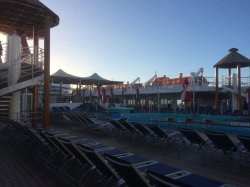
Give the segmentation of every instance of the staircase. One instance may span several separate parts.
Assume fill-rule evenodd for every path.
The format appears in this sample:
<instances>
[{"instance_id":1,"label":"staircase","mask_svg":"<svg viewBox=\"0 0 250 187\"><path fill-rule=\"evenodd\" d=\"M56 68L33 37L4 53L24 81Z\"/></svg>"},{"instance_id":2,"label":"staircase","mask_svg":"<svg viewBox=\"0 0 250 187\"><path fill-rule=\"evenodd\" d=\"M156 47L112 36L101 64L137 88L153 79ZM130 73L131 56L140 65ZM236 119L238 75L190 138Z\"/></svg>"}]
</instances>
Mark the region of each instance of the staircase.
<instances>
[{"instance_id":1,"label":"staircase","mask_svg":"<svg viewBox=\"0 0 250 187\"><path fill-rule=\"evenodd\" d=\"M43 81L44 77L43 62L43 51L41 54L39 51L39 56L37 64L33 64L33 54L26 55L22 54L21 61L17 62L14 66L10 67L8 63L6 63L0 64L0 117L6 117L6 115L8 115L11 98L12 94L11 93L39 84ZM20 73L19 78L15 84L11 84L11 80L13 77L13 72L16 72ZM17 72L14 68L14 67L18 67L19 69Z\"/></svg>"},{"instance_id":2,"label":"staircase","mask_svg":"<svg viewBox=\"0 0 250 187\"><path fill-rule=\"evenodd\" d=\"M24 89L25 88L38 84L42 81L43 81L44 76L43 75L43 69L34 65L25 63L22 63L21 66L21 71L19 79L16 84L12 85L9 85L7 79L8 81L8 69L5 69L1 71L0 76L0 97L13 92Z\"/></svg>"},{"instance_id":3,"label":"staircase","mask_svg":"<svg viewBox=\"0 0 250 187\"><path fill-rule=\"evenodd\" d=\"M12 95L7 95L0 97L0 116L3 117L8 117L9 107L11 96Z\"/></svg>"}]
</instances>

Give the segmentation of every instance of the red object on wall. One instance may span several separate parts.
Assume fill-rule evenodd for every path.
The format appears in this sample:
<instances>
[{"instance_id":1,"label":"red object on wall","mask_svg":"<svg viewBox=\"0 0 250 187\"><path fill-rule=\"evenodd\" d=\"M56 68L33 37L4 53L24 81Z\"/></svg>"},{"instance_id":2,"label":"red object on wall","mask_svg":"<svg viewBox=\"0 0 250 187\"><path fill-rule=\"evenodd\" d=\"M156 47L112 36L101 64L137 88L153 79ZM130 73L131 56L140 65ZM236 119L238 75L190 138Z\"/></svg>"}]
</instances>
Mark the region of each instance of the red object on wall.
<instances>
[{"instance_id":1,"label":"red object on wall","mask_svg":"<svg viewBox=\"0 0 250 187\"><path fill-rule=\"evenodd\" d=\"M185 77L183 84L183 90L186 90L189 84L189 80L186 78Z\"/></svg>"},{"instance_id":2,"label":"red object on wall","mask_svg":"<svg viewBox=\"0 0 250 187\"><path fill-rule=\"evenodd\" d=\"M185 102L191 102L192 100L192 92L186 91L185 98Z\"/></svg>"}]
</instances>

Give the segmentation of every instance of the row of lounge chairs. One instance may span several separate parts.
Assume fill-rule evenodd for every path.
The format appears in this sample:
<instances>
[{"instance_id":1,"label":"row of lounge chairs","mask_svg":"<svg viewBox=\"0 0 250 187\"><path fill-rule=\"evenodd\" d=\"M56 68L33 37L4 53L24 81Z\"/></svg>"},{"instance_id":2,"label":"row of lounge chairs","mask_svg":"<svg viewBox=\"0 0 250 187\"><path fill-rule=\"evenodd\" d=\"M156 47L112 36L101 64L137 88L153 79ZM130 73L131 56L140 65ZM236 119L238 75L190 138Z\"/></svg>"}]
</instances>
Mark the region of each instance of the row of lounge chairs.
<instances>
[{"instance_id":1,"label":"row of lounge chairs","mask_svg":"<svg viewBox=\"0 0 250 187\"><path fill-rule=\"evenodd\" d=\"M73 112L68 112L64 113L51 113L50 118L52 122L53 123L59 125L63 125L66 127L70 127L74 128L76 127L83 128L87 128L98 131L98 132L102 132L108 127L106 126L110 123L105 123L101 121L98 121L94 120L86 114L80 113L82 114L80 114Z\"/></svg>"},{"instance_id":2,"label":"row of lounge chairs","mask_svg":"<svg viewBox=\"0 0 250 187\"><path fill-rule=\"evenodd\" d=\"M238 136L235 138L233 138L229 135L224 133L212 132L207 132L201 133L193 129L183 128L179 128L178 130L182 133L185 138L191 145L195 144L199 146L199 149L203 151L203 152L209 150L207 149L217 150L221 150L224 155L227 155L227 159L231 157L234 152L238 154L240 156L246 153L246 154L250 155L250 137L244 136Z\"/></svg>"},{"instance_id":3,"label":"row of lounge chairs","mask_svg":"<svg viewBox=\"0 0 250 187\"><path fill-rule=\"evenodd\" d=\"M157 141L162 143L162 145L166 145L166 143L172 142L183 143L186 145L198 145L198 149L204 154L204 153L209 151L213 152L217 150L221 150L225 156L227 154L227 159L231 157L234 152L240 156L245 155L250 155L250 137L244 136L238 136L233 139L228 134L215 132L207 132L201 133L196 130L188 128L179 128L175 131L167 131L159 126L157 125L146 125L137 122L119 121L112 120L110 122L122 135L127 134L138 137L139 136L143 137L149 142Z\"/></svg>"},{"instance_id":4,"label":"row of lounge chairs","mask_svg":"<svg viewBox=\"0 0 250 187\"><path fill-rule=\"evenodd\" d=\"M204 186L203 187L233 186L228 184L195 174L190 171L180 169L143 157L108 146L97 142L93 142L87 139L67 134L61 131L40 129L31 129L11 121L6 121L8 124L6 131L9 137L9 141L14 143L19 154L28 156L31 161L35 161L39 166L54 172L59 177L67 182L69 186L112 186L117 187L121 186L142 187L155 186L178 187Z\"/></svg>"},{"instance_id":5,"label":"row of lounge chairs","mask_svg":"<svg viewBox=\"0 0 250 187\"><path fill-rule=\"evenodd\" d=\"M221 150L223 154L227 155L227 159L231 157L233 153L238 153L239 156L246 155L250 154L250 137L243 136L239 136L234 140L228 135L224 133L211 132L207 132L201 133L196 130L188 128L179 128L174 131L167 131L159 126L150 124L144 124L136 122L129 122L123 119L119 120L112 120L108 122L96 121L85 115L78 115L70 113L65 113L63 114L58 114L63 120L61 121L68 121L67 125L71 124L74 128L76 126L85 128L86 127L93 130L98 133L101 132L106 134L120 137L125 136L132 140L140 138L144 140L148 144L156 143L161 144L165 148L166 143L184 143L184 145L198 145L198 149L204 154L204 153L209 151L213 152L216 150Z\"/></svg>"},{"instance_id":6,"label":"row of lounge chairs","mask_svg":"<svg viewBox=\"0 0 250 187\"><path fill-rule=\"evenodd\" d=\"M138 138L139 137L143 138L147 143L160 143L164 146L166 143L179 141L179 140L183 138L183 137L179 132L175 131L166 131L159 126L157 125L145 125L141 123L135 122L129 122L124 120L120 121L111 120L110 122L113 126L115 128L118 130L120 135L129 135L129 136Z\"/></svg>"}]
</instances>

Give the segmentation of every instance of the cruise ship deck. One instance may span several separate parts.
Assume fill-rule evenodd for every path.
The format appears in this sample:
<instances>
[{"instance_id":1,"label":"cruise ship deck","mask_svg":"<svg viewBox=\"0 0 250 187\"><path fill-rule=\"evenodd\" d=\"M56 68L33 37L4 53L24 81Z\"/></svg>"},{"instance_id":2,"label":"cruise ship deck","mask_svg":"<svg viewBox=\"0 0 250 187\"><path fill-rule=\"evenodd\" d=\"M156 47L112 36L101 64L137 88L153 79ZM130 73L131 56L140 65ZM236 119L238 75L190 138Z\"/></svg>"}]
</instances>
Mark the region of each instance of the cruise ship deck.
<instances>
[{"instance_id":1,"label":"cruise ship deck","mask_svg":"<svg viewBox=\"0 0 250 187\"><path fill-rule=\"evenodd\" d=\"M51 79L50 72L50 30L59 24L59 16L38 0L13 0L11 1L0 1L0 32L5 34L7 43L2 43L1 49L0 78L0 161L0 186L12 187L29 186L53 187L88 186L112 186L114 180L122 181L125 186L142 186L131 183L114 167L112 169L112 162L103 154L103 160L110 168L111 177L106 175L102 168L92 161L93 157L86 156L84 151L81 152L79 144L74 144L73 140L85 141L94 143L98 147L99 143L122 151L123 155L138 156L147 163L173 168L176 172L166 174L165 170L161 175L179 186L212 187L226 187L231 186L246 187L250 186L250 171L249 154L242 158L236 153L230 157L220 151L201 152L197 146L190 146L182 142L175 143L146 141L144 137L134 134L115 132L111 130L98 128L105 122L98 123L93 129L87 123L62 120L52 119L51 111L50 88ZM118 100L125 98L123 103L130 107L134 106L139 111L150 112L157 111L158 113L166 111L166 107L174 112L177 107L177 101L181 98L182 92L189 96L189 90L182 88L188 86L182 76L167 83L160 88L158 82L143 85L138 83L124 87L123 83L115 89L107 86L121 82L107 80L94 74L86 78L73 76L74 82L77 86L76 98L82 103L87 102L106 101L107 97L112 98L115 94ZM241 68L250 66L250 61L238 53L236 48L231 48L225 64L224 58L215 65L216 71L215 81L205 81L203 75L192 76L193 91L197 101L192 104L198 103L205 109L205 113L215 105L215 109L219 111L221 105L220 94L226 102L231 100L235 101L232 109L241 112L243 108L242 104L247 98L245 92L249 84L241 85ZM60 141L53 133L58 132L68 137L75 137L68 140L76 154L64 147ZM143 186L150 186L155 184L150 178L145 167L143 172L137 172L138 176L134 180L145 177ZM228 69L228 84L222 85L219 80L218 68ZM62 77L57 75L60 95L53 99L72 103L71 97L62 97ZM81 85L92 85L84 97L82 95ZM146 166L145 162L137 163L138 168L134 167L132 162L129 166L135 169ZM238 78L231 73L231 68L237 68ZM67 84L71 84L72 76L66 75ZM33 47L28 46L28 39L33 41ZM195 83L199 80L206 85L197 84L197 90ZM101 96L101 81L107 87L103 87ZM42 129L36 129L39 120ZM52 130L51 138L45 133ZM106 95L106 88L110 89L110 93ZM76 159L78 153L83 160ZM210 182L208 184L202 183L204 181ZM188 101L191 105L191 96ZM198 108L198 112L204 112ZM236 56L241 58L230 58ZM234 65L229 67L228 63ZM39 45L44 46L43 50ZM164 77L163 82L168 78Z\"/></svg>"},{"instance_id":2,"label":"cruise ship deck","mask_svg":"<svg viewBox=\"0 0 250 187\"><path fill-rule=\"evenodd\" d=\"M87 139L88 141L103 144L121 150L126 153L131 153L149 160L155 160L172 167L192 172L192 173L200 175L216 181L220 181L226 184L239 187L247 187L250 183L249 172L250 174L250 165L249 161L241 160L235 155L229 158L220 151L208 153L204 156L197 146L186 146L186 144L178 143L168 143L163 146L161 144L147 143L140 137L133 137L125 135L118 135L110 131L106 131L106 133L90 128L86 128L86 124L82 123L72 126L72 123L53 123L49 129L56 132L60 132L70 137L74 137L76 136L81 139ZM1 142L0 151L1 157L0 164L2 169L1 172L1 186L71 186L70 182L63 179L57 174L45 167L46 163L39 165L35 162L35 158L30 157L29 152L23 152L23 149L19 149L17 141L10 136L6 136L5 128L1 128ZM1 123L1 127L4 127L4 123Z\"/></svg>"},{"instance_id":3,"label":"cruise ship deck","mask_svg":"<svg viewBox=\"0 0 250 187\"><path fill-rule=\"evenodd\" d=\"M164 149L159 145L146 145L145 142L138 140L139 139L132 140L128 137L116 137L109 135L105 135L101 134L85 129L80 129L78 128L74 129L62 127L52 127L57 129L69 133L67 134L75 135L80 137L85 138L123 150L125 152L130 152L141 156L159 161L168 165L190 171L194 173L214 179L220 181L240 187L248 187L250 183L250 165L240 164L236 158L230 158L228 161L225 156L219 152L212 155L208 155L203 158L201 152L197 151L197 149L193 147L185 148L179 145L171 144L167 145Z\"/></svg>"}]
</instances>

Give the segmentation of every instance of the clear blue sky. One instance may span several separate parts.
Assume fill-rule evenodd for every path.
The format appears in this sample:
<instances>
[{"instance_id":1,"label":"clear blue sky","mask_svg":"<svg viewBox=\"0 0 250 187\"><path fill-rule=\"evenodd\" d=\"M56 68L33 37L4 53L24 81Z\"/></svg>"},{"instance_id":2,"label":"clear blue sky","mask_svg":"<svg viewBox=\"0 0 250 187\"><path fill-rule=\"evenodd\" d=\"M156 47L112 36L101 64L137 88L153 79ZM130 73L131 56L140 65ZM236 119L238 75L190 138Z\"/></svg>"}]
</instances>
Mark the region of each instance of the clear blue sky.
<instances>
[{"instance_id":1,"label":"clear blue sky","mask_svg":"<svg viewBox=\"0 0 250 187\"><path fill-rule=\"evenodd\" d=\"M240 53L250 58L250 0L244 0L129 0L40 0L60 17L60 24L51 30L51 74L61 68L69 73L81 76L88 76L95 72L105 78L113 80L132 81L137 77L141 77L141 82L145 82L156 73L159 76L177 77L181 71L185 75L189 75L191 71L195 71L204 66L204 76L214 76L214 70L213 65L228 53L228 49L234 47L238 48Z\"/></svg>"}]
</instances>

